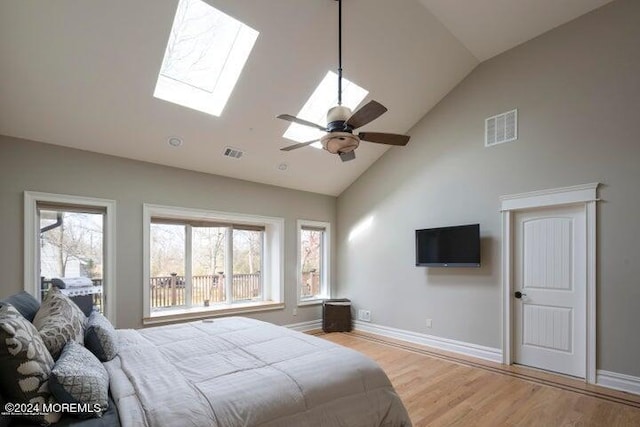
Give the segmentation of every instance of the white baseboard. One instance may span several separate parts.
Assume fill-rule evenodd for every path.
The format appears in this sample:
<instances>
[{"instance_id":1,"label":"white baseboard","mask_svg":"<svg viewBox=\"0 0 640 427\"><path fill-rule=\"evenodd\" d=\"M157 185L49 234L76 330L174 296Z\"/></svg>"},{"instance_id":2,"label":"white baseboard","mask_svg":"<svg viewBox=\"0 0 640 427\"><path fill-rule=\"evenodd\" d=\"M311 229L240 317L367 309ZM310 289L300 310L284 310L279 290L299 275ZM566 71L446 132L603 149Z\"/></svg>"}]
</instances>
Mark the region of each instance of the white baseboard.
<instances>
[{"instance_id":1,"label":"white baseboard","mask_svg":"<svg viewBox=\"0 0 640 427\"><path fill-rule=\"evenodd\" d=\"M597 370L596 375L596 384L601 386L619 390L640 395L640 377L623 374L602 370Z\"/></svg>"},{"instance_id":2,"label":"white baseboard","mask_svg":"<svg viewBox=\"0 0 640 427\"><path fill-rule=\"evenodd\" d=\"M318 319L320 320L316 320L284 325L286 327L293 330L301 332L305 332L313 330L322 329L322 320Z\"/></svg>"},{"instance_id":3,"label":"white baseboard","mask_svg":"<svg viewBox=\"0 0 640 427\"><path fill-rule=\"evenodd\" d=\"M427 346L437 349L453 352L498 363L502 363L502 350L454 340L398 329L356 320L354 323L354 329L404 341Z\"/></svg>"}]
</instances>

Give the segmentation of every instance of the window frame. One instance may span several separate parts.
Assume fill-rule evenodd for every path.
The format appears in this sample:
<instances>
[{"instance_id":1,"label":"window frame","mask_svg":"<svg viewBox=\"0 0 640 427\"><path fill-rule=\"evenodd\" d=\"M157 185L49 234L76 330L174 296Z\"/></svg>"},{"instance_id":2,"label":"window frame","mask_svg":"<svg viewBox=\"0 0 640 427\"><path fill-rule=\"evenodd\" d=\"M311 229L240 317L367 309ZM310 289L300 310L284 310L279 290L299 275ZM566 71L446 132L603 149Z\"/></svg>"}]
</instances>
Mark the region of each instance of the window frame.
<instances>
[{"instance_id":1,"label":"window frame","mask_svg":"<svg viewBox=\"0 0 640 427\"><path fill-rule=\"evenodd\" d=\"M296 267L297 276L296 280L297 284L296 288L297 296L296 298L298 306L321 304L323 300L331 298L331 272L330 268L331 262L331 224L328 222L298 219L296 229L297 242ZM320 228L324 229L322 245L321 264L321 293L315 297L309 298L302 298L301 293L303 284L301 279L302 277L302 255L301 234L303 227Z\"/></svg>"},{"instance_id":2,"label":"window frame","mask_svg":"<svg viewBox=\"0 0 640 427\"><path fill-rule=\"evenodd\" d=\"M284 218L187 208L150 204L144 203L143 209L143 324L149 324L160 323L172 320L193 319L223 315L279 309L284 309ZM262 264L264 268L262 279L262 300L249 302L233 302L222 305L206 307L194 307L157 310L152 310L149 285L150 275L150 226L154 217L188 221L202 221L219 222L262 226L265 228L263 238L263 255Z\"/></svg>"},{"instance_id":3,"label":"window frame","mask_svg":"<svg viewBox=\"0 0 640 427\"><path fill-rule=\"evenodd\" d=\"M33 295L37 300L41 300L39 269L39 258L37 249L39 244L39 224L37 208L38 203L84 206L103 209L105 213L103 234L104 238L103 281L103 290L105 306L104 315L114 324L116 324L116 200L70 195L28 191L24 191L24 290Z\"/></svg>"}]
</instances>

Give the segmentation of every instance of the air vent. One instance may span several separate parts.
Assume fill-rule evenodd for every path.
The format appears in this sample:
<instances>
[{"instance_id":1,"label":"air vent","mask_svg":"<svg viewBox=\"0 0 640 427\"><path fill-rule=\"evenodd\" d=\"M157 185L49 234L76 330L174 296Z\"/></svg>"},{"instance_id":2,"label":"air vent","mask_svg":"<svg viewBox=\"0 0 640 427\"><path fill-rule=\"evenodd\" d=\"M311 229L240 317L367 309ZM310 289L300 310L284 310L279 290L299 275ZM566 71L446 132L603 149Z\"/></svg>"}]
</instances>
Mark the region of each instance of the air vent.
<instances>
[{"instance_id":1,"label":"air vent","mask_svg":"<svg viewBox=\"0 0 640 427\"><path fill-rule=\"evenodd\" d=\"M237 148L227 146L224 150L223 155L231 158L238 159L242 157L244 153L243 151Z\"/></svg>"},{"instance_id":2,"label":"air vent","mask_svg":"<svg viewBox=\"0 0 640 427\"><path fill-rule=\"evenodd\" d=\"M485 146L487 147L503 143L517 140L517 109L516 109L485 119Z\"/></svg>"}]
</instances>

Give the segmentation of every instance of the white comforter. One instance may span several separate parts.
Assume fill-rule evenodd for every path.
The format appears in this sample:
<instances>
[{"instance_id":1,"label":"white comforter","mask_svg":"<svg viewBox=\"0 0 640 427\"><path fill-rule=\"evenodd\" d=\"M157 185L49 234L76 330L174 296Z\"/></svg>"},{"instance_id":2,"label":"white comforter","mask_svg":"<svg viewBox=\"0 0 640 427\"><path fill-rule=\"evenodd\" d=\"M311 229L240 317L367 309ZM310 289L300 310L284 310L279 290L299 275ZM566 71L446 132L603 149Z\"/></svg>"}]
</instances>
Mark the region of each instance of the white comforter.
<instances>
[{"instance_id":1,"label":"white comforter","mask_svg":"<svg viewBox=\"0 0 640 427\"><path fill-rule=\"evenodd\" d=\"M404 407L385 374L376 363L359 353L318 338L252 319L235 317L216 320L210 323L200 321L138 330L118 330L121 346L118 357L105 364L110 376L111 391L118 408L122 426L221 426L342 426L411 426L410 420Z\"/></svg>"}]
</instances>

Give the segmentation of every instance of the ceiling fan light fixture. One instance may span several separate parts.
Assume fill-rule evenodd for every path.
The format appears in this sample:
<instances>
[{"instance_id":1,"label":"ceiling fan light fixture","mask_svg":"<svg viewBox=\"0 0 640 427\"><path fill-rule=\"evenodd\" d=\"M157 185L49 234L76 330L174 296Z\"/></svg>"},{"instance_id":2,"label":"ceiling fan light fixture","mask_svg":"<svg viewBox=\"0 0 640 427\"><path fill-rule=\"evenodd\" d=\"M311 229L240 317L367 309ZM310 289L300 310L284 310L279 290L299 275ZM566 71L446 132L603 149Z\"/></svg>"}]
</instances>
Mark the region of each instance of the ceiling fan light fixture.
<instances>
[{"instance_id":1,"label":"ceiling fan light fixture","mask_svg":"<svg viewBox=\"0 0 640 427\"><path fill-rule=\"evenodd\" d=\"M327 113L326 120L328 124L335 121L346 121L352 114L351 110L348 107L341 105L335 106L329 109Z\"/></svg>"},{"instance_id":2,"label":"ceiling fan light fixture","mask_svg":"<svg viewBox=\"0 0 640 427\"><path fill-rule=\"evenodd\" d=\"M344 153L355 150L359 145L360 139L356 136L347 132L333 132L327 134L321 138L321 142L324 149L333 154Z\"/></svg>"}]
</instances>

